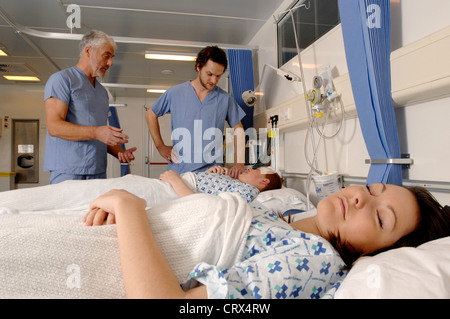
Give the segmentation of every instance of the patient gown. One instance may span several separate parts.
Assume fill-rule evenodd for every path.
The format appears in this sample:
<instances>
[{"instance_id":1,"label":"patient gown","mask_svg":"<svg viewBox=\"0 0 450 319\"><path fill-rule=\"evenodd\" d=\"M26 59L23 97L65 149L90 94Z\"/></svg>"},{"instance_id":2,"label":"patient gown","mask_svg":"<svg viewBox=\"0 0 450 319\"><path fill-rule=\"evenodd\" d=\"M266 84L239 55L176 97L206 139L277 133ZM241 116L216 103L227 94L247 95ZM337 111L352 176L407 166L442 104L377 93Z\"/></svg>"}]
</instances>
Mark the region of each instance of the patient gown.
<instances>
[{"instance_id":1,"label":"patient gown","mask_svg":"<svg viewBox=\"0 0 450 319\"><path fill-rule=\"evenodd\" d=\"M230 192L235 193L242 197L248 203L252 202L260 192L255 186L249 184L243 183L236 179L229 176L220 174L204 172L196 172L192 174L194 174L196 181L196 188L198 192L206 193L208 194L217 195L224 192Z\"/></svg>"},{"instance_id":2,"label":"patient gown","mask_svg":"<svg viewBox=\"0 0 450 319\"><path fill-rule=\"evenodd\" d=\"M199 263L191 273L189 281L184 285L185 289L194 287L200 283L206 285L209 298L250 299L281 299L300 298L304 299L333 298L335 292L346 275L344 268L345 264L337 252L328 241L319 236L302 232L291 227L274 213L263 208L255 206L253 208L254 215L248 233L245 246L246 252L238 263L227 269L221 269L206 263Z\"/></svg>"}]
</instances>

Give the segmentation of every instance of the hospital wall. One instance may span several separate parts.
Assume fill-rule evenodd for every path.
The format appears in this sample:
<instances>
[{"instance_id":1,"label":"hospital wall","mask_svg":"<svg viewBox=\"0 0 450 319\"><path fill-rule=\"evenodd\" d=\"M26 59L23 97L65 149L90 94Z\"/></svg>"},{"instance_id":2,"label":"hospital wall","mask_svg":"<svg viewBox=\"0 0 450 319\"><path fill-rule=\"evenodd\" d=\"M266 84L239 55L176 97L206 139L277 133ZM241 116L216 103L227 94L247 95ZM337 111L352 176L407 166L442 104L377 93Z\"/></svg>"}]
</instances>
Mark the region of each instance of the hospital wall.
<instances>
[{"instance_id":1,"label":"hospital wall","mask_svg":"<svg viewBox=\"0 0 450 319\"><path fill-rule=\"evenodd\" d=\"M39 183L21 184L18 187L27 187L48 184L49 172L43 172L43 164L45 145L46 127L45 112L43 103L44 87L33 85L21 85L16 84L12 85L0 85L0 94L1 98L0 107L0 116L3 120L1 124L2 126L2 133L0 139L0 172L11 172L11 154L12 132L12 119L28 119L39 120ZM1 177L2 189L9 184L9 177ZM4 127L4 118L9 116L9 127Z\"/></svg>"},{"instance_id":2,"label":"hospital wall","mask_svg":"<svg viewBox=\"0 0 450 319\"><path fill-rule=\"evenodd\" d=\"M450 170L447 162L450 157L450 127L447 122L450 117L450 98L446 97L402 107L396 107L396 115L401 146L401 153L408 153L415 162L410 168L402 170L405 179L450 182ZM434 0L426 5L421 0L410 0L406 1L391 1L392 51L412 43L449 26L448 17L450 10L450 2L446 0ZM318 156L319 169L330 171L336 171L347 176L367 177L369 166L364 160L369 158L356 113L352 112L346 116L343 127L337 137L325 141L319 149ZM305 75L305 83L307 90L312 88L312 79L320 66L327 64L333 68L333 77L341 77L348 74L341 28L338 26L301 53L301 57ZM280 141L281 155L279 168L289 173L308 173L310 169L305 159L303 146L305 142L306 128L299 126L280 131ZM268 115L271 109L295 99L303 91L299 83L289 82L277 75L265 76L260 85L264 95L264 103ZM256 78L260 80L264 64L277 66L276 39L276 25L271 18L253 39L250 44L259 46L256 72ZM281 68L299 74L298 59L294 58ZM306 183L299 179L288 179L288 185L298 188L306 193ZM443 203L450 204L450 194L442 192L432 193ZM328 135L335 131L338 124L331 124L327 130ZM292 1L285 1L279 10L285 10ZM316 200L313 184L310 189L312 201ZM313 151L308 147L311 159ZM446 87L448 97L450 88ZM300 102L298 107L303 107Z\"/></svg>"},{"instance_id":3,"label":"hospital wall","mask_svg":"<svg viewBox=\"0 0 450 319\"><path fill-rule=\"evenodd\" d=\"M0 94L1 98L0 111L0 116L3 120L5 115L9 117L9 128L2 127L2 133L0 139L0 172L11 172L12 119L30 119L39 120L39 183L16 184L15 188L24 188L38 186L47 185L49 180L49 173L43 171L46 133L47 128L46 124L45 111L43 99L44 93L44 83L42 86L32 85L0 85ZM135 154L136 159L130 168L131 174L141 175L145 175L145 161L148 130L145 121L145 106L149 106L156 101L156 97L148 96L144 94L140 97L117 97L115 103L126 103L128 107L121 107L117 108L118 115L120 124L124 131L130 138L126 146L128 148L135 146L138 148ZM107 173L108 177L120 177L120 164L116 158L108 154L108 164ZM2 190L9 185L9 177L1 177ZM4 126L4 121L0 125Z\"/></svg>"}]
</instances>

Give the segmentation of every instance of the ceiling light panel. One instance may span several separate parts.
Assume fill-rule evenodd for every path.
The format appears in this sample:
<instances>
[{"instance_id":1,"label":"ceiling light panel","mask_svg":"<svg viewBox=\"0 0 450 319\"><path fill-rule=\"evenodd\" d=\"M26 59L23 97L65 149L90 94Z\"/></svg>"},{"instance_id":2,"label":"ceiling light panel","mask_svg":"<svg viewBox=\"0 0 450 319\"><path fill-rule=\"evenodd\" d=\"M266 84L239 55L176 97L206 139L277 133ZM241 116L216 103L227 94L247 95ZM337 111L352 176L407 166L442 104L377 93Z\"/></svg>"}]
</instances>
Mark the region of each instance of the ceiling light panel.
<instances>
[{"instance_id":1,"label":"ceiling light panel","mask_svg":"<svg viewBox=\"0 0 450 319\"><path fill-rule=\"evenodd\" d=\"M37 77L33 76L19 76L7 75L3 75L4 78L11 81L20 81L33 82L37 82L41 80Z\"/></svg>"},{"instance_id":2,"label":"ceiling light panel","mask_svg":"<svg viewBox=\"0 0 450 319\"><path fill-rule=\"evenodd\" d=\"M196 55L183 53L183 54L178 53L166 52L150 51L146 51L145 54L145 58L148 59L160 60L181 61L195 61L196 59Z\"/></svg>"}]
</instances>

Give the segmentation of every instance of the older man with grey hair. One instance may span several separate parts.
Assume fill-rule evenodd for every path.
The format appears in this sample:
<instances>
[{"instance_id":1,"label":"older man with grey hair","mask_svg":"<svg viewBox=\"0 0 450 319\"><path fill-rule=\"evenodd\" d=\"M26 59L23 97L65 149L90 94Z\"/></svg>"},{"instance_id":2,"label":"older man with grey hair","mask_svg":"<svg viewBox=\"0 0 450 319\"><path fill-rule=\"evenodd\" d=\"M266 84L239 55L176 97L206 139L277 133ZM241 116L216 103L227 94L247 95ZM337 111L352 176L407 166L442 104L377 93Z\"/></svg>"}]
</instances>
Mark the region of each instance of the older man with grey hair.
<instances>
[{"instance_id":1,"label":"older man with grey hair","mask_svg":"<svg viewBox=\"0 0 450 319\"><path fill-rule=\"evenodd\" d=\"M76 65L53 74L49 79L45 87L45 95L44 99L47 123L47 134L44 165L44 170L50 171L50 184L58 183L67 180L80 180L100 178L106 178L107 152L118 158L121 163L129 162L134 159L133 153L136 149L123 150L120 146L128 141L128 136L122 133L121 129L113 127L107 125L109 106L107 90L97 81L96 77L103 77L108 69L112 66L116 45L113 39L102 31L93 30L83 36L80 45L80 58Z\"/></svg>"}]
</instances>

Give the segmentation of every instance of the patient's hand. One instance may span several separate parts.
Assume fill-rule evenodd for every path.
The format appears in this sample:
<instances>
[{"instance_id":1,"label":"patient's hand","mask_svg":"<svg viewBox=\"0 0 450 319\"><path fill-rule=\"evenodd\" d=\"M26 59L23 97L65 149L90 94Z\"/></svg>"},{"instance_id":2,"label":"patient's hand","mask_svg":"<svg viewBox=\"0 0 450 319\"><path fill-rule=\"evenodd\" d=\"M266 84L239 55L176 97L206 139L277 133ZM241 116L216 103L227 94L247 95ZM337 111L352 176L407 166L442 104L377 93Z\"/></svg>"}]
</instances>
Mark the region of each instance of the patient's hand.
<instances>
[{"instance_id":1,"label":"patient's hand","mask_svg":"<svg viewBox=\"0 0 450 319\"><path fill-rule=\"evenodd\" d=\"M180 175L177 173L171 170L168 170L160 175L160 180L168 183L173 187L178 184L183 182Z\"/></svg>"},{"instance_id":2,"label":"patient's hand","mask_svg":"<svg viewBox=\"0 0 450 319\"><path fill-rule=\"evenodd\" d=\"M189 188L185 183L179 174L171 170L165 172L160 175L160 180L169 183L179 197L183 197L194 193L194 191Z\"/></svg>"},{"instance_id":3,"label":"patient's hand","mask_svg":"<svg viewBox=\"0 0 450 319\"><path fill-rule=\"evenodd\" d=\"M86 226L95 226L108 225L115 224L115 216L116 215L105 212L103 209L99 208L91 208L85 216L84 215L83 222L84 222Z\"/></svg>"},{"instance_id":4,"label":"patient's hand","mask_svg":"<svg viewBox=\"0 0 450 319\"><path fill-rule=\"evenodd\" d=\"M122 214L126 214L130 211L145 211L146 201L125 190L110 190L110 191L100 196L91 203L88 212L83 219L83 220L87 226L98 226L106 223L108 225L116 223L116 218L118 213Z\"/></svg>"},{"instance_id":5,"label":"patient's hand","mask_svg":"<svg viewBox=\"0 0 450 319\"><path fill-rule=\"evenodd\" d=\"M211 173L215 173L224 175L228 175L228 169L224 167L219 166L215 166L206 170L205 172Z\"/></svg>"}]
</instances>

